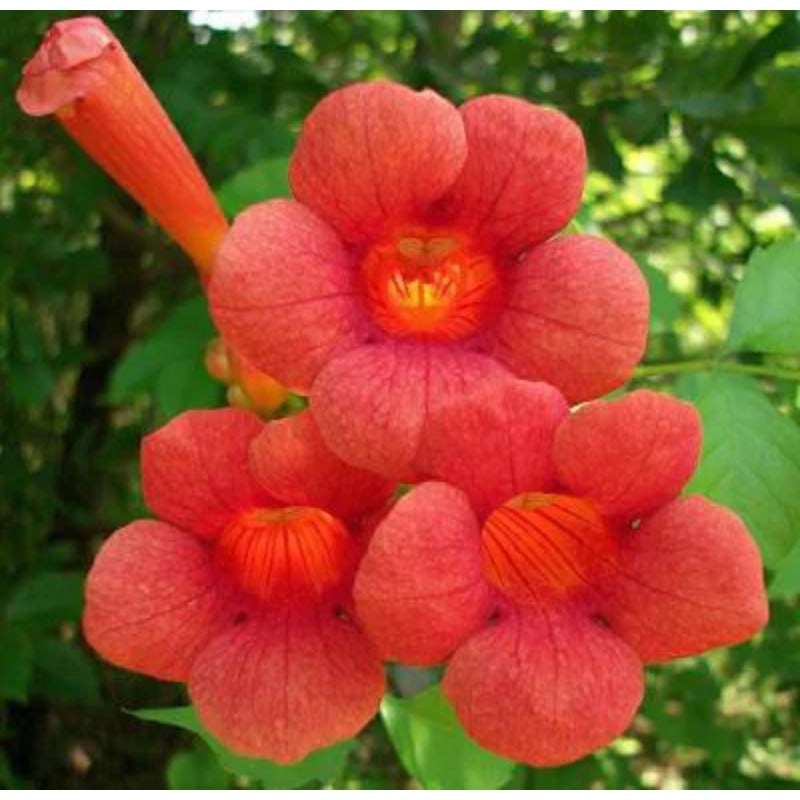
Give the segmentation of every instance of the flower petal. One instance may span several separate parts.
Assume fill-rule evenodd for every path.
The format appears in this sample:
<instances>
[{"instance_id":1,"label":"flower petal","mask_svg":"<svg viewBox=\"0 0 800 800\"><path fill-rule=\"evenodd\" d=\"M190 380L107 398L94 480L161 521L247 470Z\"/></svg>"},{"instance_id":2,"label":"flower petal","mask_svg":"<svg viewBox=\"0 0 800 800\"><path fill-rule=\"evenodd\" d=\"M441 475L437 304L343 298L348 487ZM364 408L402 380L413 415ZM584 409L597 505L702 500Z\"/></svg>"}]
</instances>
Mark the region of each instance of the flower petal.
<instances>
[{"instance_id":1,"label":"flower petal","mask_svg":"<svg viewBox=\"0 0 800 800\"><path fill-rule=\"evenodd\" d=\"M248 470L248 453L250 444L265 426L255 414L236 409L186 411L142 441L142 484L146 503L155 514L167 522L202 536L214 537L240 512L258 507L269 498L257 485Z\"/></svg>"},{"instance_id":2,"label":"flower petal","mask_svg":"<svg viewBox=\"0 0 800 800\"><path fill-rule=\"evenodd\" d=\"M591 499L606 516L629 521L654 510L676 497L694 471L700 452L702 433L699 415L692 405L667 395L639 389L616 400L593 402L581 408L564 422L556 434L555 447L556 466L561 480L573 493Z\"/></svg>"},{"instance_id":3,"label":"flower petal","mask_svg":"<svg viewBox=\"0 0 800 800\"><path fill-rule=\"evenodd\" d=\"M605 596L603 612L614 631L624 638L645 662L662 661L699 653L715 647L736 644L752 636L767 623L768 610L759 551L744 525L731 511L699 496L677 499L643 521L640 527L626 534L618 555L618 570L606 576L599 586Z\"/></svg>"},{"instance_id":4,"label":"flower petal","mask_svg":"<svg viewBox=\"0 0 800 800\"><path fill-rule=\"evenodd\" d=\"M384 658L411 664L433 664L441 662L486 621L490 608L490 590L482 575L480 552L480 526L464 493L444 483L430 482L418 486L400 500L376 529L356 577L354 596L357 617Z\"/></svg>"},{"instance_id":5,"label":"flower petal","mask_svg":"<svg viewBox=\"0 0 800 800\"><path fill-rule=\"evenodd\" d=\"M348 242L361 243L383 236L396 222L408 223L421 218L429 205L441 197L457 178L467 153L463 124L455 107L431 90L416 92L398 84L382 81L353 84L330 94L317 105L306 120L290 165L290 181L295 197L333 225Z\"/></svg>"},{"instance_id":6,"label":"flower petal","mask_svg":"<svg viewBox=\"0 0 800 800\"><path fill-rule=\"evenodd\" d=\"M562 113L507 96L489 95L465 103L460 109L467 135L468 157L461 176L443 203L456 222L471 228L491 248L503 255L515 255L533 244L547 239L567 224L580 204L586 169L586 153L583 138L579 127Z\"/></svg>"},{"instance_id":7,"label":"flower petal","mask_svg":"<svg viewBox=\"0 0 800 800\"><path fill-rule=\"evenodd\" d=\"M451 659L442 685L468 734L486 748L514 760L538 766L553 766L573 761L609 743L627 728L643 696L642 665L634 652L620 638L577 608L547 608L516 609L468 641Z\"/></svg>"},{"instance_id":8,"label":"flower petal","mask_svg":"<svg viewBox=\"0 0 800 800\"><path fill-rule=\"evenodd\" d=\"M373 473L349 465L342 461L327 448L310 412L303 413L268 424L252 444L250 455L253 474L267 493L286 504L318 507L338 517L345 519L362 515L384 504L394 490L394 483Z\"/></svg>"},{"instance_id":9,"label":"flower petal","mask_svg":"<svg viewBox=\"0 0 800 800\"><path fill-rule=\"evenodd\" d=\"M400 477L415 469L415 463L424 438L424 431L427 419L458 396L468 396L482 384L509 375L493 359L455 347L419 342L387 341L358 348L331 361L320 373L313 385L310 397L312 411L327 445L345 462L392 477Z\"/></svg>"},{"instance_id":10,"label":"flower petal","mask_svg":"<svg viewBox=\"0 0 800 800\"><path fill-rule=\"evenodd\" d=\"M197 659L189 679L189 693L203 724L224 744L238 753L284 763L296 761L316 749L332 745L359 732L377 711L384 689L383 669L371 645L352 623L320 609L299 613L285 609L235 625L213 641Z\"/></svg>"},{"instance_id":11,"label":"flower petal","mask_svg":"<svg viewBox=\"0 0 800 800\"><path fill-rule=\"evenodd\" d=\"M508 288L504 307L487 333L487 343L490 350L522 378L549 382L563 392L570 402L584 401L604 394L626 382L644 351L648 326L648 289L642 274L631 258L607 240L587 235L568 235L551 240L530 251L521 262L508 268Z\"/></svg>"},{"instance_id":12,"label":"flower petal","mask_svg":"<svg viewBox=\"0 0 800 800\"><path fill-rule=\"evenodd\" d=\"M76 101L83 99L101 86L108 68L99 70L94 62L100 60L100 67L110 61L119 60L122 64L123 74L130 71L124 50L109 29L98 17L83 16L56 22L47 32L38 50L23 68L23 77L16 95L17 101L25 113L35 116L52 114Z\"/></svg>"},{"instance_id":13,"label":"flower petal","mask_svg":"<svg viewBox=\"0 0 800 800\"><path fill-rule=\"evenodd\" d=\"M294 389L306 391L315 375L331 356L364 340L366 321L357 303L355 282L357 274L350 255L333 230L306 208L292 201L276 200L252 206L238 216L219 249L209 289L209 299L212 315L228 344L257 367Z\"/></svg>"},{"instance_id":14,"label":"flower petal","mask_svg":"<svg viewBox=\"0 0 800 800\"><path fill-rule=\"evenodd\" d=\"M157 521L140 520L118 530L103 544L87 577L83 630L88 643L105 659L119 666L165 680L185 681L195 657L211 638L231 622L235 614L235 606L229 591L214 569L208 545L192 535Z\"/></svg>"},{"instance_id":15,"label":"flower petal","mask_svg":"<svg viewBox=\"0 0 800 800\"><path fill-rule=\"evenodd\" d=\"M560 392L546 384L511 379L481 384L480 390L465 398L457 397L431 417L419 461L419 468L423 473L446 481L466 491L478 515L485 515L515 495L528 491L548 491L555 486L555 469L552 452L556 429L570 411Z\"/></svg>"}]
</instances>

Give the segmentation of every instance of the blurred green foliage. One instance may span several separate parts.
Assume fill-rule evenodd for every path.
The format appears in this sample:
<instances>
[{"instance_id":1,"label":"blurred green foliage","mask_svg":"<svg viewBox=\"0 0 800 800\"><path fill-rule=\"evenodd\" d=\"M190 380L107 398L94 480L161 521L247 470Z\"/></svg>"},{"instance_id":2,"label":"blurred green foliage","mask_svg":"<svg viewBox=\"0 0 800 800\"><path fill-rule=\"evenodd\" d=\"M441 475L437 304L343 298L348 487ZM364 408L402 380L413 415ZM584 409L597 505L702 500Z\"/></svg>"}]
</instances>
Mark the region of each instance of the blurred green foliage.
<instances>
[{"instance_id":1,"label":"blurred green foliage","mask_svg":"<svg viewBox=\"0 0 800 800\"><path fill-rule=\"evenodd\" d=\"M258 199L286 194L286 161L303 116L325 93L347 81L385 76L419 87L431 86L457 102L486 92L507 92L560 108L580 122L592 164L579 226L608 236L638 257L652 287L653 317L646 363L633 383L677 392L696 401L707 425L704 458L693 487L731 505L747 520L762 547L774 597L770 626L755 642L649 670L646 701L626 737L575 765L547 771L513 767L478 751L488 765L479 780L516 787L787 787L800 785L800 630L796 600L800 585L800 391L800 244L791 242L800 208L800 20L796 12L266 12L231 30L232 17L139 11L105 15L187 139L229 214ZM185 703L181 690L114 669L96 660L83 646L79 630L82 578L102 538L143 512L136 468L140 435L184 408L217 405L223 395L202 371L203 347L212 332L193 273L183 255L85 158L52 121L24 118L12 100L22 66L57 13L7 11L0 32L0 489L0 786L192 788L271 784L174 727L147 724L119 710ZM472 749L430 691L409 699L387 698L380 719L316 771L302 772L294 783L350 787L478 785L456 754Z\"/></svg>"}]
</instances>

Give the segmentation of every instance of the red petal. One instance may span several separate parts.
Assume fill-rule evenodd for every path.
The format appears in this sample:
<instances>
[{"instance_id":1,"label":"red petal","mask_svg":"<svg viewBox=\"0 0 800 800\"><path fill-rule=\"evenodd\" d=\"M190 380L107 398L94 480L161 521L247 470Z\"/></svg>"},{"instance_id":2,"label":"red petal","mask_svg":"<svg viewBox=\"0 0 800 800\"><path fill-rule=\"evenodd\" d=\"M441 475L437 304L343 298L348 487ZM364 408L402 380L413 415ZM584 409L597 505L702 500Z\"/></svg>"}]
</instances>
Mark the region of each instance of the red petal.
<instances>
[{"instance_id":1,"label":"red petal","mask_svg":"<svg viewBox=\"0 0 800 800\"><path fill-rule=\"evenodd\" d=\"M489 613L490 591L481 572L479 524L466 496L448 484L431 482L420 485L400 500L376 530L357 574L354 596L358 618L384 658L412 664L434 664L442 661L485 622Z\"/></svg>"},{"instance_id":2,"label":"red petal","mask_svg":"<svg viewBox=\"0 0 800 800\"><path fill-rule=\"evenodd\" d=\"M17 92L17 101L24 112L34 116L48 115L77 100L82 98L102 84L103 70L85 68L100 57L108 57L108 52L121 47L112 33L102 21L95 17L86 16L64 20L53 25L47 32L41 45L34 55L23 68L23 78Z\"/></svg>"},{"instance_id":3,"label":"red petal","mask_svg":"<svg viewBox=\"0 0 800 800\"><path fill-rule=\"evenodd\" d=\"M83 628L86 639L103 658L119 666L166 680L185 681L195 658L209 640L231 622L235 614L235 608L213 566L208 547L194 536L160 522L141 520L115 532L100 549L87 578Z\"/></svg>"},{"instance_id":4,"label":"red petal","mask_svg":"<svg viewBox=\"0 0 800 800\"><path fill-rule=\"evenodd\" d=\"M556 467L563 483L575 494L591 499L606 516L629 520L652 511L677 496L694 471L699 456L702 435L700 418L693 406L670 396L646 390L638 390L615 400L587 404L565 421L557 432L555 446Z\"/></svg>"},{"instance_id":5,"label":"red petal","mask_svg":"<svg viewBox=\"0 0 800 800\"><path fill-rule=\"evenodd\" d=\"M515 611L475 636L454 654L442 685L468 734L486 748L514 760L538 766L553 766L573 761L610 743L627 728L642 698L643 686L640 660L622 639L575 608L549 608L542 610Z\"/></svg>"},{"instance_id":6,"label":"red petal","mask_svg":"<svg viewBox=\"0 0 800 800\"><path fill-rule=\"evenodd\" d=\"M430 90L418 92L390 82L356 83L332 93L319 103L305 121L290 167L290 181L295 197L333 225L348 242L361 243L381 237L397 223L408 223L421 218L428 206L444 194L457 178L466 157L466 143L463 125L457 110L448 102Z\"/></svg>"},{"instance_id":7,"label":"red petal","mask_svg":"<svg viewBox=\"0 0 800 800\"><path fill-rule=\"evenodd\" d=\"M466 491L478 515L485 515L515 495L529 491L548 491L555 486L555 470L552 451L556 429L570 410L560 393L549 385L509 379L483 384L482 390L466 398L456 397L430 418L419 464L420 470L426 474L446 481Z\"/></svg>"},{"instance_id":8,"label":"red petal","mask_svg":"<svg viewBox=\"0 0 800 800\"><path fill-rule=\"evenodd\" d=\"M345 464L326 447L310 412L303 413L268 424L253 443L251 450L251 463L254 475L266 492L285 504L318 507L342 519L360 516L381 506L393 492L394 483L375 474Z\"/></svg>"},{"instance_id":9,"label":"red petal","mask_svg":"<svg viewBox=\"0 0 800 800\"><path fill-rule=\"evenodd\" d=\"M749 638L767 624L768 610L759 551L744 525L732 512L700 496L677 499L643 521L640 527L626 534L618 555L618 571L609 574L599 585L604 595L604 613L613 629L627 640L645 662L661 661L699 653L711 648L735 644Z\"/></svg>"},{"instance_id":10,"label":"red petal","mask_svg":"<svg viewBox=\"0 0 800 800\"><path fill-rule=\"evenodd\" d=\"M142 447L142 481L146 503L157 516L181 528L203 536L214 537L239 513L262 505L269 497L255 483L248 468L248 453L251 442L265 427L255 414L236 409L221 409L206 411L187 411L143 439Z\"/></svg>"},{"instance_id":11,"label":"red petal","mask_svg":"<svg viewBox=\"0 0 800 800\"><path fill-rule=\"evenodd\" d=\"M331 361L321 372L312 387L311 408L323 437L330 448L348 463L393 477L399 477L414 471L416 458L424 440L424 430L428 418L460 396L467 396L480 389L480 384L508 376L506 372L490 358L453 347L416 342L389 341L358 348Z\"/></svg>"},{"instance_id":12,"label":"red petal","mask_svg":"<svg viewBox=\"0 0 800 800\"><path fill-rule=\"evenodd\" d=\"M357 274L350 255L332 229L303 206L289 201L278 200L254 205L238 216L220 248L209 290L209 298L212 314L227 343L255 366L295 389L306 391L314 377L331 356L364 340L366 323L355 296Z\"/></svg>"},{"instance_id":13,"label":"red petal","mask_svg":"<svg viewBox=\"0 0 800 800\"><path fill-rule=\"evenodd\" d=\"M101 20L93 17L80 17L55 23L48 31L40 48L23 70L23 79L17 93L17 101L26 113L38 116L54 113L67 131L87 153L171 235L206 275L211 268L214 255L227 228L226 220L205 179L176 129L119 42Z\"/></svg>"},{"instance_id":14,"label":"red petal","mask_svg":"<svg viewBox=\"0 0 800 800\"><path fill-rule=\"evenodd\" d=\"M586 235L570 235L551 240L530 251L521 262L509 268L505 305L487 334L488 347L520 377L548 382L560 389L571 403L586 400L604 394L626 382L644 351L648 325L648 292L646 283L636 264L621 250L606 240Z\"/></svg>"},{"instance_id":15,"label":"red petal","mask_svg":"<svg viewBox=\"0 0 800 800\"><path fill-rule=\"evenodd\" d=\"M466 103L460 109L467 135L468 158L460 178L443 204L460 224L472 229L492 249L506 255L514 255L531 245L547 239L567 224L580 204L586 168L586 152L581 131L571 120L559 112L531 104L518 98L494 95L481 97Z\"/></svg>"},{"instance_id":16,"label":"red petal","mask_svg":"<svg viewBox=\"0 0 800 800\"><path fill-rule=\"evenodd\" d=\"M384 689L383 669L372 647L351 622L336 618L332 612L313 611L304 614L285 612L251 620L231 628L208 646L194 665L189 683L189 691L202 722L222 743L241 754L286 763L298 760L316 749L328 746L358 733L377 711Z\"/></svg>"}]
</instances>

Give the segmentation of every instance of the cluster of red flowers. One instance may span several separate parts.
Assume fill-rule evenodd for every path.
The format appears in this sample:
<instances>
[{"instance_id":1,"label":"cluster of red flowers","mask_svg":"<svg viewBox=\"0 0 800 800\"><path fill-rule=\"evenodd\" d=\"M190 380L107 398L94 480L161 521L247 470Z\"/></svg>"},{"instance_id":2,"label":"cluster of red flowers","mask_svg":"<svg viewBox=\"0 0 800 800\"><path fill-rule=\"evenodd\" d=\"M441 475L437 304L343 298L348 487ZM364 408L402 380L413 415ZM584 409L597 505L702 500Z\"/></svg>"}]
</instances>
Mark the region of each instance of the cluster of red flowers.
<instances>
[{"instance_id":1,"label":"cluster of red flowers","mask_svg":"<svg viewBox=\"0 0 800 800\"><path fill-rule=\"evenodd\" d=\"M89 644L115 664L168 680L185 681L201 720L220 740L241 753L287 762L358 732L376 712L384 690L383 661L447 665L442 688L468 733L485 748L534 765L564 764L608 743L628 726L642 698L642 665L692 654L752 637L768 620L760 555L737 516L702 497L679 497L700 456L701 430L694 408L670 396L640 389L612 400L594 400L625 383L644 350L648 317L647 287L632 258L601 237L561 233L580 203L587 162L580 129L561 113L505 96L480 97L457 108L431 90L419 92L388 82L352 84L323 99L305 122L289 168L293 199L255 204L228 228L208 186L166 115L113 35L99 19L81 18L55 24L26 68L17 100L31 114L54 114L74 138L173 235L198 265L226 352L310 399L310 411L270 423L245 410L189 411L145 439L141 450L145 499L158 520L137 521L113 534L101 549L88 577L84 629ZM414 485L397 501L398 480Z\"/></svg>"}]
</instances>

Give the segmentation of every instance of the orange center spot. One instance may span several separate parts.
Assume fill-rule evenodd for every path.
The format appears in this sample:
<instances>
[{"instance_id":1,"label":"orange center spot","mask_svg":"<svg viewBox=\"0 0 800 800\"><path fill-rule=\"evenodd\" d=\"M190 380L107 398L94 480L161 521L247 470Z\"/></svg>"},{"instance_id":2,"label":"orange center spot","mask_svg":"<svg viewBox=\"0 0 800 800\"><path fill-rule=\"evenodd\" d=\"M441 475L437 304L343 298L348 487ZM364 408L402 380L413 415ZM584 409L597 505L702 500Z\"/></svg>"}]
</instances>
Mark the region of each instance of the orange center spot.
<instances>
[{"instance_id":1,"label":"orange center spot","mask_svg":"<svg viewBox=\"0 0 800 800\"><path fill-rule=\"evenodd\" d=\"M353 540L343 522L320 509L300 506L258 510L243 514L225 528L218 543L217 558L240 587L263 602L274 602L302 599L317 599L342 582L352 562Z\"/></svg>"},{"instance_id":2,"label":"orange center spot","mask_svg":"<svg viewBox=\"0 0 800 800\"><path fill-rule=\"evenodd\" d=\"M528 493L516 497L492 512L482 528L482 553L483 569L488 581L512 599L522 604L532 604L546 596L570 594L587 585L594 563L613 557L614 540L604 521L592 503L582 499L559 494Z\"/></svg>"},{"instance_id":3,"label":"orange center spot","mask_svg":"<svg viewBox=\"0 0 800 800\"><path fill-rule=\"evenodd\" d=\"M367 254L362 265L367 298L374 320L388 333L399 336L414 336L443 341L459 339L473 332L481 323L489 307L489 302L498 282L496 270L490 258L454 236L427 233L397 237L391 241L373 246Z\"/></svg>"}]
</instances>

